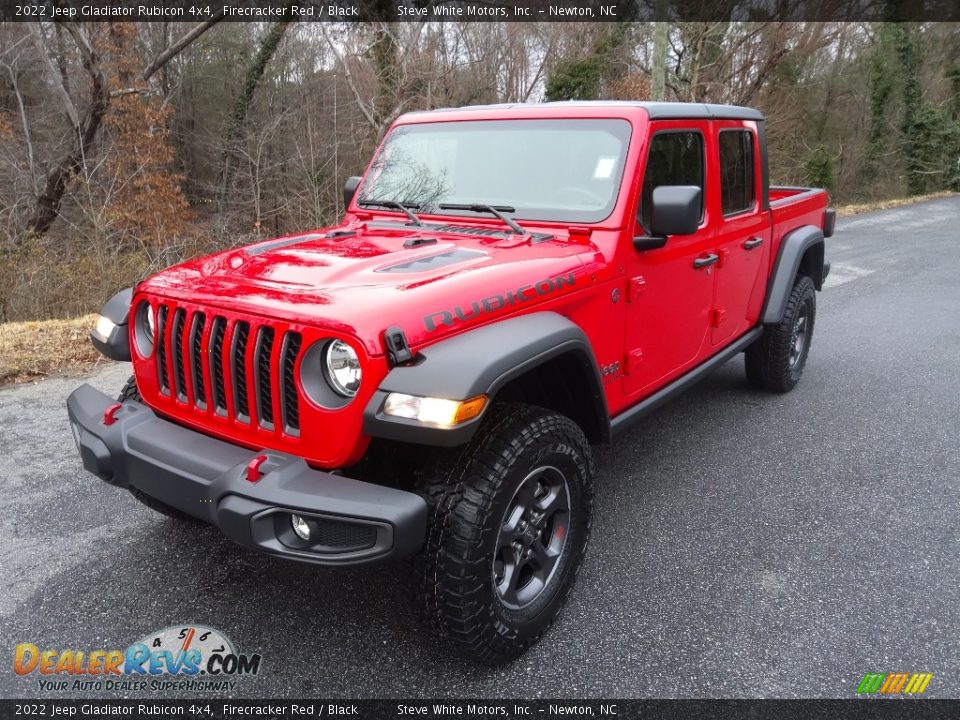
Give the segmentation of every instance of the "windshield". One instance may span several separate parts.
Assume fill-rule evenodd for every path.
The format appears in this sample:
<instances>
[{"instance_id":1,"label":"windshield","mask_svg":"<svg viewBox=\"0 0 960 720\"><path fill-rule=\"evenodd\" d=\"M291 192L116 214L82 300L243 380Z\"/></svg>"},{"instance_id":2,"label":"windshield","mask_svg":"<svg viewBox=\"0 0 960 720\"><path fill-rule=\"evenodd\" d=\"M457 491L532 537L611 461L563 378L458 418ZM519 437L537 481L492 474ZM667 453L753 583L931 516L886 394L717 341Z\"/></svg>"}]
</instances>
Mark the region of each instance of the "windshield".
<instances>
[{"instance_id":1,"label":"windshield","mask_svg":"<svg viewBox=\"0 0 960 720\"><path fill-rule=\"evenodd\" d=\"M568 222L598 222L609 216L616 202L631 128L626 120L604 119L565 120L496 120L443 122L399 126L391 132L372 165L361 191L360 202L395 201L430 212L440 212L439 204L492 205L520 219Z\"/></svg>"}]
</instances>

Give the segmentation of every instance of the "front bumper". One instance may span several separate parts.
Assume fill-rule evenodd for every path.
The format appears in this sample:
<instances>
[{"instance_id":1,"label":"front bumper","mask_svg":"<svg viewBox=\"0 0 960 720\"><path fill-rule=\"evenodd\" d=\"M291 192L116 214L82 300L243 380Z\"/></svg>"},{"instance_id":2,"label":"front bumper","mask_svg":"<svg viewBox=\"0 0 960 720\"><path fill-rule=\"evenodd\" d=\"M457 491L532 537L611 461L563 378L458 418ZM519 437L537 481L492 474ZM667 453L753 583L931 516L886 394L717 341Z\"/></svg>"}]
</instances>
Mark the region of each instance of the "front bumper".
<instances>
[{"instance_id":1,"label":"front bumper","mask_svg":"<svg viewBox=\"0 0 960 720\"><path fill-rule=\"evenodd\" d=\"M417 494L355 480L310 468L302 459L274 451L255 452L202 434L162 419L142 403L126 402L113 415L113 424L105 424L104 414L115 401L85 383L66 400L69 416L84 467L111 485L134 488L170 506L219 528L225 535L241 545L302 562L326 565L358 564L408 555L418 550L425 538L427 511L425 500ZM313 530L310 542L301 540L291 531L290 516L294 513L309 519ZM247 466L260 454L268 458L259 466L260 476L254 483L247 479Z\"/></svg>"}]
</instances>

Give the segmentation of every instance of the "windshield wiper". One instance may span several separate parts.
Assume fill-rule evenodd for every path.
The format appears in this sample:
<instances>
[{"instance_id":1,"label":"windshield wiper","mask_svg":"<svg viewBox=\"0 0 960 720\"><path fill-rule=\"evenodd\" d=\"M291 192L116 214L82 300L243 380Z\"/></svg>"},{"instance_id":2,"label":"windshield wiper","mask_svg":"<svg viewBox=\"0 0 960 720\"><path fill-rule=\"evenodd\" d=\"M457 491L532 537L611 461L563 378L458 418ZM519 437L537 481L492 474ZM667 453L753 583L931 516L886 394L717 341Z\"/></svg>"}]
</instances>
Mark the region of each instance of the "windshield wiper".
<instances>
[{"instance_id":1,"label":"windshield wiper","mask_svg":"<svg viewBox=\"0 0 960 720\"><path fill-rule=\"evenodd\" d=\"M364 207L371 207L375 206L396 209L402 211L410 220L414 225L423 226L423 222L415 213L411 211L411 207L419 209L419 205L390 200L364 200L357 201L357 205Z\"/></svg>"},{"instance_id":2,"label":"windshield wiper","mask_svg":"<svg viewBox=\"0 0 960 720\"><path fill-rule=\"evenodd\" d=\"M483 212L492 214L501 220L506 224L518 235L528 235L529 233L522 227L510 218L503 214L505 212L515 212L515 208L508 206L494 206L483 204L468 204L442 203L437 206L441 209L458 210L466 210L479 213Z\"/></svg>"}]
</instances>

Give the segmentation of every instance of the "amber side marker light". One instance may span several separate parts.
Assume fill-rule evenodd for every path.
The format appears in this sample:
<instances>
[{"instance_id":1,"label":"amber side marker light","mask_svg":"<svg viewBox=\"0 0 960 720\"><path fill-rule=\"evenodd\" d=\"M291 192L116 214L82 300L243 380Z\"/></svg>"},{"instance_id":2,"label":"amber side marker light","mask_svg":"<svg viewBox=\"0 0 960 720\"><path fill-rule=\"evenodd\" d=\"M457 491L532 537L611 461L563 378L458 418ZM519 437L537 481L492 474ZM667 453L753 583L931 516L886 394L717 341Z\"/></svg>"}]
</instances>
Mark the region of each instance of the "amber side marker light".
<instances>
[{"instance_id":1,"label":"amber side marker light","mask_svg":"<svg viewBox=\"0 0 960 720\"><path fill-rule=\"evenodd\" d=\"M383 411L385 415L416 420L422 424L440 428L453 428L480 415L486 406L489 398L485 395L479 395L466 400L453 400L441 398L423 397L399 393L390 393L385 400Z\"/></svg>"}]
</instances>

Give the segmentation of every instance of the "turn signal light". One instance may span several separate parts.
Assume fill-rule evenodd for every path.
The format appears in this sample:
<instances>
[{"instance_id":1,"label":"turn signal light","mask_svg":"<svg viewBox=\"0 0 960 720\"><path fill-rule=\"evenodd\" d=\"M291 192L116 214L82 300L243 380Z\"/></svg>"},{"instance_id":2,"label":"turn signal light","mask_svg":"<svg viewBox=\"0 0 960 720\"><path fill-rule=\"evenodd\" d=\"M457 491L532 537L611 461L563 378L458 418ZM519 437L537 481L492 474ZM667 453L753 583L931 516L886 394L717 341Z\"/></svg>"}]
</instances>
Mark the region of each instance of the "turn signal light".
<instances>
[{"instance_id":1,"label":"turn signal light","mask_svg":"<svg viewBox=\"0 0 960 720\"><path fill-rule=\"evenodd\" d=\"M488 401L487 395L479 395L463 401L417 396L400 393L390 393L385 400L383 413L390 416L412 419L424 424L441 428L451 428L473 419L482 413Z\"/></svg>"}]
</instances>

